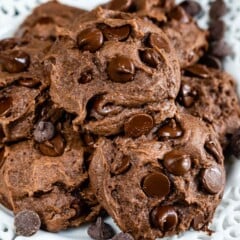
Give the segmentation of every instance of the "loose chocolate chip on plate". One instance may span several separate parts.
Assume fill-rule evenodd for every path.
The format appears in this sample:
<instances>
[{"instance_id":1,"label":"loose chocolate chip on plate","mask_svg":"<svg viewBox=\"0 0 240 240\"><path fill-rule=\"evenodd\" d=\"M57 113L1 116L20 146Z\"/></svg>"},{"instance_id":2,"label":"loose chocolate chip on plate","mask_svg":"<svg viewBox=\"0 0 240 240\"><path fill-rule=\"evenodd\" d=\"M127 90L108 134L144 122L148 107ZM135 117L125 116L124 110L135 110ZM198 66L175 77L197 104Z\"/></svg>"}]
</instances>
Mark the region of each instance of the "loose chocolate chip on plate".
<instances>
[{"instance_id":1,"label":"loose chocolate chip on plate","mask_svg":"<svg viewBox=\"0 0 240 240\"><path fill-rule=\"evenodd\" d=\"M185 72L191 75L203 78L208 78L210 73L209 72L209 71L206 66L198 64L195 64L195 65L188 67L185 69Z\"/></svg>"},{"instance_id":2,"label":"loose chocolate chip on plate","mask_svg":"<svg viewBox=\"0 0 240 240\"><path fill-rule=\"evenodd\" d=\"M197 16L201 14L203 10L201 6L198 2L191 0L185 0L187 1L183 1L180 5L185 11L187 13L191 16L193 17Z\"/></svg>"},{"instance_id":3,"label":"loose chocolate chip on plate","mask_svg":"<svg viewBox=\"0 0 240 240\"><path fill-rule=\"evenodd\" d=\"M163 60L162 56L154 49L148 49L140 51L140 53L139 53L141 61L147 65L153 68L157 68L157 67Z\"/></svg>"},{"instance_id":4,"label":"loose chocolate chip on plate","mask_svg":"<svg viewBox=\"0 0 240 240\"><path fill-rule=\"evenodd\" d=\"M149 36L148 43L152 48L161 49L162 49L168 53L172 52L171 51L170 45L169 44L167 40L160 35L156 33L151 33Z\"/></svg>"},{"instance_id":5,"label":"loose chocolate chip on plate","mask_svg":"<svg viewBox=\"0 0 240 240\"><path fill-rule=\"evenodd\" d=\"M175 119L171 119L158 130L157 134L160 139L169 139L181 137L183 135L183 131L180 125L176 121Z\"/></svg>"},{"instance_id":6,"label":"loose chocolate chip on plate","mask_svg":"<svg viewBox=\"0 0 240 240\"><path fill-rule=\"evenodd\" d=\"M233 154L236 158L240 158L240 128L236 130L231 139L230 144L230 150L231 154Z\"/></svg>"},{"instance_id":7,"label":"loose chocolate chip on plate","mask_svg":"<svg viewBox=\"0 0 240 240\"><path fill-rule=\"evenodd\" d=\"M143 135L145 135L149 133L153 127L154 123L153 119L150 115L142 113L143 114L137 114L129 118L127 122L124 125L124 129L126 136L131 137L135 137L133 138L139 137Z\"/></svg>"},{"instance_id":8,"label":"loose chocolate chip on plate","mask_svg":"<svg viewBox=\"0 0 240 240\"><path fill-rule=\"evenodd\" d=\"M113 229L109 224L105 223L101 217L98 217L97 221L88 228L88 235L92 238L98 240L104 240L111 239L115 234Z\"/></svg>"},{"instance_id":9,"label":"loose chocolate chip on plate","mask_svg":"<svg viewBox=\"0 0 240 240\"><path fill-rule=\"evenodd\" d=\"M214 20L210 22L209 30L210 34L210 39L214 41L221 40L224 36L224 34L226 29L225 28L225 24L222 20L218 19L216 20Z\"/></svg>"},{"instance_id":10,"label":"loose chocolate chip on plate","mask_svg":"<svg viewBox=\"0 0 240 240\"><path fill-rule=\"evenodd\" d=\"M12 104L12 99L13 101L12 97L6 96L4 96L0 98L0 115L4 114L7 110L11 108Z\"/></svg>"},{"instance_id":11,"label":"loose chocolate chip on plate","mask_svg":"<svg viewBox=\"0 0 240 240\"><path fill-rule=\"evenodd\" d=\"M208 191L211 194L216 194L220 192L224 186L224 174L222 169L218 166L213 166L203 170L202 175L202 182L204 189Z\"/></svg>"},{"instance_id":12,"label":"loose chocolate chip on plate","mask_svg":"<svg viewBox=\"0 0 240 240\"><path fill-rule=\"evenodd\" d=\"M104 38L102 33L99 29L92 27L94 28L88 28L79 33L78 38L77 36L77 41L79 49L82 50L86 51L95 52L100 49L104 42Z\"/></svg>"},{"instance_id":13,"label":"loose chocolate chip on plate","mask_svg":"<svg viewBox=\"0 0 240 240\"><path fill-rule=\"evenodd\" d=\"M134 238L129 233L125 233L121 232L122 233L119 233L112 238L112 240L134 240Z\"/></svg>"},{"instance_id":14,"label":"loose chocolate chip on plate","mask_svg":"<svg viewBox=\"0 0 240 240\"><path fill-rule=\"evenodd\" d=\"M78 83L83 84L85 84L91 82L93 79L93 74L92 70L88 70L84 72L82 72L82 73L79 79L78 78Z\"/></svg>"},{"instance_id":15,"label":"loose chocolate chip on plate","mask_svg":"<svg viewBox=\"0 0 240 240\"><path fill-rule=\"evenodd\" d=\"M6 55L0 55L0 62L2 65L4 70L5 70L10 73L19 73L27 70L30 64L30 57L26 52L15 50Z\"/></svg>"},{"instance_id":16,"label":"loose chocolate chip on plate","mask_svg":"<svg viewBox=\"0 0 240 240\"><path fill-rule=\"evenodd\" d=\"M180 176L186 174L191 168L191 159L189 155L185 152L180 150L173 150L165 155L163 163L167 170L171 173L175 175Z\"/></svg>"},{"instance_id":17,"label":"loose chocolate chip on plate","mask_svg":"<svg viewBox=\"0 0 240 240\"><path fill-rule=\"evenodd\" d=\"M221 41L215 41L210 44L210 48L209 50L210 54L211 54L219 58L223 58L232 54L232 50L230 46L223 40L219 40Z\"/></svg>"},{"instance_id":18,"label":"loose chocolate chip on plate","mask_svg":"<svg viewBox=\"0 0 240 240\"><path fill-rule=\"evenodd\" d=\"M42 154L47 156L54 157L61 156L64 152L65 146L65 142L62 136L61 135L57 135L57 136L50 140L39 144L39 149Z\"/></svg>"},{"instance_id":19,"label":"loose chocolate chip on plate","mask_svg":"<svg viewBox=\"0 0 240 240\"><path fill-rule=\"evenodd\" d=\"M222 69L222 64L221 60L216 57L215 57L211 55L205 55L202 59L201 57L200 63L206 65L208 67L218 69Z\"/></svg>"},{"instance_id":20,"label":"loose chocolate chip on plate","mask_svg":"<svg viewBox=\"0 0 240 240\"><path fill-rule=\"evenodd\" d=\"M210 12L210 16L212 19L216 19L221 17L225 15L227 12L227 7L224 1L225 0L215 0L215 1L211 3Z\"/></svg>"},{"instance_id":21,"label":"loose chocolate chip on plate","mask_svg":"<svg viewBox=\"0 0 240 240\"><path fill-rule=\"evenodd\" d=\"M25 210L20 212L15 216L14 223L16 230L16 234L19 235L28 237L33 235L34 234L40 229L41 223L39 216L36 212L28 210Z\"/></svg>"},{"instance_id":22,"label":"loose chocolate chip on plate","mask_svg":"<svg viewBox=\"0 0 240 240\"><path fill-rule=\"evenodd\" d=\"M219 151L216 146L216 144L212 141L207 141L204 146L207 152L211 154L217 161L218 162L220 163L221 161L221 157Z\"/></svg>"},{"instance_id":23,"label":"loose chocolate chip on plate","mask_svg":"<svg viewBox=\"0 0 240 240\"><path fill-rule=\"evenodd\" d=\"M132 0L120 0L122 1L117 0L113 0L112 2L111 0L110 7L108 7L112 10L123 11L123 12L127 11L131 8L132 2Z\"/></svg>"},{"instance_id":24,"label":"loose chocolate chip on plate","mask_svg":"<svg viewBox=\"0 0 240 240\"><path fill-rule=\"evenodd\" d=\"M118 56L114 58L110 61L110 62L107 70L110 78L113 82L124 83L131 81L132 81L135 73L135 67L133 61L127 57L123 56Z\"/></svg>"},{"instance_id":25,"label":"loose chocolate chip on plate","mask_svg":"<svg viewBox=\"0 0 240 240\"><path fill-rule=\"evenodd\" d=\"M101 28L101 29L103 33L105 38L110 41L122 41L126 40L129 36L131 31L131 27L130 25L126 25L118 27L112 27L105 25Z\"/></svg>"},{"instance_id":26,"label":"loose chocolate chip on plate","mask_svg":"<svg viewBox=\"0 0 240 240\"><path fill-rule=\"evenodd\" d=\"M167 176L161 173L157 173L151 173L144 178L142 186L143 191L145 192L147 196L151 197L155 197L162 198L166 196L170 191L170 182Z\"/></svg>"},{"instance_id":27,"label":"loose chocolate chip on plate","mask_svg":"<svg viewBox=\"0 0 240 240\"><path fill-rule=\"evenodd\" d=\"M157 227L163 232L172 231L177 226L178 222L178 216L176 212L172 206L159 206L161 207L157 207L152 213L152 220L153 224Z\"/></svg>"},{"instance_id":28,"label":"loose chocolate chip on plate","mask_svg":"<svg viewBox=\"0 0 240 240\"><path fill-rule=\"evenodd\" d=\"M119 161L114 161L111 165L111 173L115 175L123 174L124 173L130 168L131 164L131 160L130 156L123 156L121 160Z\"/></svg>"},{"instance_id":29,"label":"loose chocolate chip on plate","mask_svg":"<svg viewBox=\"0 0 240 240\"><path fill-rule=\"evenodd\" d=\"M198 94L197 90L196 90L189 85L185 83L186 84L182 84L178 97L178 100L180 104L187 108L190 108L195 102L198 98Z\"/></svg>"},{"instance_id":30,"label":"loose chocolate chip on plate","mask_svg":"<svg viewBox=\"0 0 240 240\"><path fill-rule=\"evenodd\" d=\"M54 125L50 122L42 121L40 121L36 126L34 131L33 134L35 141L41 143L45 141L49 140L53 138L55 133L55 129Z\"/></svg>"},{"instance_id":31,"label":"loose chocolate chip on plate","mask_svg":"<svg viewBox=\"0 0 240 240\"><path fill-rule=\"evenodd\" d=\"M176 6L176 7L172 9L169 13L169 15L168 15L170 19L174 19L182 23L189 23L190 19L186 12L185 11L181 6Z\"/></svg>"}]
</instances>

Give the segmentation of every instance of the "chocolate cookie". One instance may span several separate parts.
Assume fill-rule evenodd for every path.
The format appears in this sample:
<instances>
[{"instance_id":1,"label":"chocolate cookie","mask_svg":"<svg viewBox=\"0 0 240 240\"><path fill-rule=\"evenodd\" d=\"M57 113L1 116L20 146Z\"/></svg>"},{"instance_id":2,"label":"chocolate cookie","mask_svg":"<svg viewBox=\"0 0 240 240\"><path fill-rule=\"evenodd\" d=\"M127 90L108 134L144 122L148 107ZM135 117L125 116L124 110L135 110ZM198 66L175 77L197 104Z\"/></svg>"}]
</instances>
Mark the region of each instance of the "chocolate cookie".
<instances>
[{"instance_id":1,"label":"chocolate cookie","mask_svg":"<svg viewBox=\"0 0 240 240\"><path fill-rule=\"evenodd\" d=\"M223 71L205 67L204 65L195 65L186 69L182 77L182 84L178 99L179 104L182 106L182 110L186 111L194 115L202 118L207 123L213 126L214 130L218 135L221 143L224 148L228 145L230 136L240 127L240 114L239 99L237 95L235 82L231 76Z\"/></svg>"},{"instance_id":2,"label":"chocolate cookie","mask_svg":"<svg viewBox=\"0 0 240 240\"><path fill-rule=\"evenodd\" d=\"M190 115L178 114L173 118L157 126L152 134L153 138L149 136L136 139L118 137L112 141L104 138L100 139L96 146L96 150L93 156L89 173L92 186L100 203L114 219L123 232L128 232L136 239L154 240L158 237L170 236L187 230L192 227L197 230L208 230L208 225L211 221L216 208L222 198L225 181L225 174L223 162L223 157L220 145L212 129L207 127L202 121Z\"/></svg>"},{"instance_id":3,"label":"chocolate cookie","mask_svg":"<svg viewBox=\"0 0 240 240\"><path fill-rule=\"evenodd\" d=\"M76 21L70 33L63 31L59 41L55 43L46 61L46 65L51 67L51 79L50 94L53 102L67 111L78 115L73 124L83 127L83 129L99 135L112 135L122 132L124 125L134 114L148 117L146 121L159 123L166 118L173 116L175 109L174 100L178 92L180 83L179 72L179 65L174 50L165 34L156 26L137 18L133 19L130 14L115 12L99 8Z\"/></svg>"}]
</instances>

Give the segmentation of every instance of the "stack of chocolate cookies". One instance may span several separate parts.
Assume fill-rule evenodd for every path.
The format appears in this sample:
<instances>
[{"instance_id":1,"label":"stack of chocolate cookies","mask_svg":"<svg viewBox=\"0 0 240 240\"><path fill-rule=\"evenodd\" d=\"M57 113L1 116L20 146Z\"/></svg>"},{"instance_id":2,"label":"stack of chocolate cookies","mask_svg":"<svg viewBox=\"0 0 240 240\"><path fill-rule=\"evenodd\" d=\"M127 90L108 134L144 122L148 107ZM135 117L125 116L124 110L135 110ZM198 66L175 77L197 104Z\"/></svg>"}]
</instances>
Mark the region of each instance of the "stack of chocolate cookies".
<instances>
[{"instance_id":1,"label":"stack of chocolate cookies","mask_svg":"<svg viewBox=\"0 0 240 240\"><path fill-rule=\"evenodd\" d=\"M222 198L225 184L224 154L234 138L237 143L234 133L240 128L240 107L235 84L231 76L221 69L221 59L230 52L222 39L212 40L215 28L211 27L211 34L199 27L194 17L201 15L201 6L193 1L185 1L178 6L171 0L114 0L89 12L63 5L54 1L40 6L22 23L14 38L0 40L0 202L16 213L16 233L29 236L38 230L33 223L34 231L27 225L25 230L20 220L29 215L44 229L54 232L95 221L97 217L109 214L124 233L117 235L112 239L141 239L152 240L166 236L171 236L190 229L209 231L208 227ZM90 237L101 240L113 238L114 233L99 219L89 230ZM225 54L218 54L216 41L220 41L225 47ZM217 8L218 4L213 4L211 8Z\"/></svg>"}]
</instances>

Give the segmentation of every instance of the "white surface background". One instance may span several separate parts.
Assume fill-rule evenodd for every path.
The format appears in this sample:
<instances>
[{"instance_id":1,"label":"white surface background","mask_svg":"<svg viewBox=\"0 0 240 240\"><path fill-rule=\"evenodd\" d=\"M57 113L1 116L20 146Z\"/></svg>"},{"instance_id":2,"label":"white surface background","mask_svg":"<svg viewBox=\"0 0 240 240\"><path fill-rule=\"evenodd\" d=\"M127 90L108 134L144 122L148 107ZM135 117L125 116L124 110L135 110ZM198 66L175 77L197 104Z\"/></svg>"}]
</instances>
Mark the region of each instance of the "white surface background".
<instances>
[{"instance_id":1,"label":"white surface background","mask_svg":"<svg viewBox=\"0 0 240 240\"><path fill-rule=\"evenodd\" d=\"M240 240L240 161L231 158L227 167L227 184L223 200L220 206L218 207L211 229L215 230L215 233L211 236L206 235L205 233L192 231L187 232L181 235L170 238L166 238L165 240ZM233 48L234 55L226 59L225 64L225 69L233 75L238 82L239 94L240 92L240 0L225 0L229 8L229 12L224 18L227 25L226 40ZM30 13L32 8L47 0L0 0L0 38L11 37L16 29L26 16ZM29 238L19 237L14 238L13 218L11 212L0 206L0 240L10 240L14 239L21 240L27 239L32 240L89 240L89 238L86 231L88 226L84 226L77 229L62 232L57 234L53 234L41 231ZM78 7L89 10L101 3L107 2L107 0L62 0L61 2L69 5ZM209 3L212 0L197 0L204 7L205 15L199 20L199 24L203 27L207 27ZM113 224L110 218L106 220L112 224Z\"/></svg>"}]
</instances>

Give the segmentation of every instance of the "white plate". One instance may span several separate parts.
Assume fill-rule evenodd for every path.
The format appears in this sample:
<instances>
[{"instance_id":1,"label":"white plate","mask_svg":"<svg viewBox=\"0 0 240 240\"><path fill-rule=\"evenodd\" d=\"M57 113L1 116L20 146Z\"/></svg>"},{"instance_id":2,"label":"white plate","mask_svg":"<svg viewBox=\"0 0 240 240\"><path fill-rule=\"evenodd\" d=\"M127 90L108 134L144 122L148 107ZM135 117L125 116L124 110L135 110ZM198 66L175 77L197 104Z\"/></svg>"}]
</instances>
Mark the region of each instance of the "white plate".
<instances>
[{"instance_id":1,"label":"white plate","mask_svg":"<svg viewBox=\"0 0 240 240\"><path fill-rule=\"evenodd\" d=\"M166 238L165 240L240 240L240 161L231 158L227 167L227 184L222 204L218 207L211 229L215 231L215 232L211 237L201 232L189 231L181 235L170 238ZM229 12L224 18L227 25L226 40L233 48L235 54L231 57L228 57L225 62L225 69L233 75L237 80L240 87L240 0L225 0L229 8ZM10 37L26 16L30 13L33 8L46 0L0 0L0 38ZM21 240L25 239L38 240L43 240L47 239L52 240L86 240L90 239L87 234L87 226L84 226L77 229L61 232L57 234L53 234L42 231L40 231L35 235L29 238L19 237L14 238L13 218L11 212L0 206L0 240L10 240L14 239ZM67 4L89 10L101 3L107 2L107 0L63 0L60 2ZM203 7L205 11L205 15L199 20L199 24L203 27L207 27L209 4L210 0L197 0ZM114 225L109 217L107 221Z\"/></svg>"}]
</instances>

